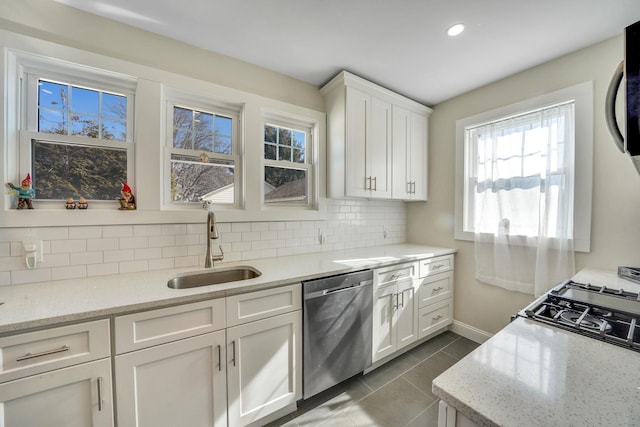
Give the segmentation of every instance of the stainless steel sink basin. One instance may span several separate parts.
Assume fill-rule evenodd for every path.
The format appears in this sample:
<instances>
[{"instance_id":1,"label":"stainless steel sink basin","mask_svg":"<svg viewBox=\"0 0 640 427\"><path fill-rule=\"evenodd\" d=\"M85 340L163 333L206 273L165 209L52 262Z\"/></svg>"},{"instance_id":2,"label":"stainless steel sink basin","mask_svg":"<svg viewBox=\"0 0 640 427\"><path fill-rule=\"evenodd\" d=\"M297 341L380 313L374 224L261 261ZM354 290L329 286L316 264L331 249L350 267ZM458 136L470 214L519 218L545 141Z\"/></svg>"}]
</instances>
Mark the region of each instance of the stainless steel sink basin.
<instances>
[{"instance_id":1,"label":"stainless steel sink basin","mask_svg":"<svg viewBox=\"0 0 640 427\"><path fill-rule=\"evenodd\" d=\"M167 287L175 289L183 289L204 286L227 283L255 278L261 276L261 272L251 267L245 266L238 267L216 268L215 270L199 273L174 277L167 282Z\"/></svg>"}]
</instances>

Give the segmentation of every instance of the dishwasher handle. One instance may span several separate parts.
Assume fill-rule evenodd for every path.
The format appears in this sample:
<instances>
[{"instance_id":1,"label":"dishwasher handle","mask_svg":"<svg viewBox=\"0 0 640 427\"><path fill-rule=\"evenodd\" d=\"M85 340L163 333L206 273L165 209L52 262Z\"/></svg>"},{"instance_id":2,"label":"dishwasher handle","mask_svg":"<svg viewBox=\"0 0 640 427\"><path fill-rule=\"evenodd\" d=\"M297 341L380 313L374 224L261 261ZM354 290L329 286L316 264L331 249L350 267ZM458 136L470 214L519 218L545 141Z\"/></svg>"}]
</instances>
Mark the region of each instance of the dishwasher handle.
<instances>
[{"instance_id":1,"label":"dishwasher handle","mask_svg":"<svg viewBox=\"0 0 640 427\"><path fill-rule=\"evenodd\" d=\"M368 281L364 281L350 285L344 286L339 286L331 288L324 289L309 293L305 294L304 299L308 300L316 298L335 294L347 291L354 291L360 288L368 286L372 286L373 281L369 280Z\"/></svg>"}]
</instances>

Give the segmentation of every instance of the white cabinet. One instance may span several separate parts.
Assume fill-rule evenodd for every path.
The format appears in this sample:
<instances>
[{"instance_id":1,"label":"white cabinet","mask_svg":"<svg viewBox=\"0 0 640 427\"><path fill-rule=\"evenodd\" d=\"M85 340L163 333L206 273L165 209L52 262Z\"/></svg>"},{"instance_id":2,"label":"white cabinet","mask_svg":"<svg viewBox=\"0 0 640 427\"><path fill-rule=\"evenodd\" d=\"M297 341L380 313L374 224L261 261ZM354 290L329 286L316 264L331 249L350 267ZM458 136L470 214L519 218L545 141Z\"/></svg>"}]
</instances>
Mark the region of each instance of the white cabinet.
<instances>
[{"instance_id":1,"label":"white cabinet","mask_svg":"<svg viewBox=\"0 0 640 427\"><path fill-rule=\"evenodd\" d=\"M390 182L391 152L391 104L360 88L342 86L328 98L332 105L329 121L334 124L341 122L330 130L332 142L329 146L329 162L331 171L329 175L329 190L331 197L343 197L348 196L378 198L390 198L391 194Z\"/></svg>"},{"instance_id":2,"label":"white cabinet","mask_svg":"<svg viewBox=\"0 0 640 427\"><path fill-rule=\"evenodd\" d=\"M122 426L154 427L171 426L227 426L226 411L227 407L226 394L225 335L224 331L218 331L116 356L115 360L118 424Z\"/></svg>"},{"instance_id":3,"label":"white cabinet","mask_svg":"<svg viewBox=\"0 0 640 427\"><path fill-rule=\"evenodd\" d=\"M108 320L97 321L0 338L1 363L2 369L0 376L0 426L99 427L113 426L113 416L109 329Z\"/></svg>"},{"instance_id":4,"label":"white cabinet","mask_svg":"<svg viewBox=\"0 0 640 427\"><path fill-rule=\"evenodd\" d=\"M427 118L431 110L424 106L345 71L339 74L321 89L327 109L328 131L328 189L330 198L357 197L414 200L426 200ZM396 187L405 189L394 196L391 189ZM406 112L406 123L402 122L402 111ZM398 123L396 132L396 110Z\"/></svg>"},{"instance_id":5,"label":"white cabinet","mask_svg":"<svg viewBox=\"0 0 640 427\"><path fill-rule=\"evenodd\" d=\"M419 291L417 300L419 305L419 338L423 338L437 331L453 322L453 255L447 255L423 260L419 262L420 279Z\"/></svg>"},{"instance_id":6,"label":"white cabinet","mask_svg":"<svg viewBox=\"0 0 640 427\"><path fill-rule=\"evenodd\" d=\"M418 263L410 263L374 270L373 337L372 359L374 363L392 354L415 341L418 337L418 305L417 296L418 284L417 277Z\"/></svg>"},{"instance_id":7,"label":"white cabinet","mask_svg":"<svg viewBox=\"0 0 640 427\"><path fill-rule=\"evenodd\" d=\"M392 195L393 199L412 201L427 201L427 146L428 120L426 111L417 112L394 104L393 108L392 169Z\"/></svg>"},{"instance_id":8,"label":"white cabinet","mask_svg":"<svg viewBox=\"0 0 640 427\"><path fill-rule=\"evenodd\" d=\"M116 345L115 370L117 405L117 419L120 426L155 427L184 425L211 426L227 426L225 331L225 303L223 299L202 302L115 317L115 341Z\"/></svg>"},{"instance_id":9,"label":"white cabinet","mask_svg":"<svg viewBox=\"0 0 640 427\"><path fill-rule=\"evenodd\" d=\"M301 284L238 295L227 298L228 322L238 325L227 329L228 414L230 426L239 426L253 423L289 405L294 405L302 396L302 339Z\"/></svg>"},{"instance_id":10,"label":"white cabinet","mask_svg":"<svg viewBox=\"0 0 640 427\"><path fill-rule=\"evenodd\" d=\"M117 418L119 426L242 426L260 420L300 399L302 389L301 370L301 284L296 284L206 301L115 317L115 371L117 403Z\"/></svg>"}]
</instances>

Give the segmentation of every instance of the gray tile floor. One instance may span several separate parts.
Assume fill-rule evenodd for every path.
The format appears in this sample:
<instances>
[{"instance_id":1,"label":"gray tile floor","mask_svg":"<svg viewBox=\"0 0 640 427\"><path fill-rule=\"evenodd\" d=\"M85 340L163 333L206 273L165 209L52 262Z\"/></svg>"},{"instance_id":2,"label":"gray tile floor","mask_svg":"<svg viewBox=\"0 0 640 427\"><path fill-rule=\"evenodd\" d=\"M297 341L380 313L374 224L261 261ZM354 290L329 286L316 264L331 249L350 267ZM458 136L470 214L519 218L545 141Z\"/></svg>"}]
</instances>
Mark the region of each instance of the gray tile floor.
<instances>
[{"instance_id":1,"label":"gray tile floor","mask_svg":"<svg viewBox=\"0 0 640 427\"><path fill-rule=\"evenodd\" d=\"M410 426L437 427L438 399L431 393L431 384L432 380L478 346L479 344L451 332L445 332L393 360L366 375L357 376L299 404L297 411L269 424L269 427L283 426L292 427L302 426L387 427Z\"/></svg>"}]
</instances>

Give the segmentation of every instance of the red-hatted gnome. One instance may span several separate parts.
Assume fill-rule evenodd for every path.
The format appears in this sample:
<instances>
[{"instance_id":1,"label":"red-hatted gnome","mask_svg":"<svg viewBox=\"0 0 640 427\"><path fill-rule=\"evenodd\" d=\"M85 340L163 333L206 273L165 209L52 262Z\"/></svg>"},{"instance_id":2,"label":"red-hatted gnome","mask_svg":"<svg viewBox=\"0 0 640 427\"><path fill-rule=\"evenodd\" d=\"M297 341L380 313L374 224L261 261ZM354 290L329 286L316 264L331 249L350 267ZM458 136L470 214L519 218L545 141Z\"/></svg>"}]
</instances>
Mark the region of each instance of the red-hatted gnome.
<instances>
[{"instance_id":1,"label":"red-hatted gnome","mask_svg":"<svg viewBox=\"0 0 640 427\"><path fill-rule=\"evenodd\" d=\"M135 197L131 189L125 182L122 182L122 190L121 188L122 197L118 199L120 203L120 210L136 210Z\"/></svg>"},{"instance_id":2,"label":"red-hatted gnome","mask_svg":"<svg viewBox=\"0 0 640 427\"><path fill-rule=\"evenodd\" d=\"M34 209L32 202L32 199L35 198L35 191L31 188L32 183L31 178L29 172L23 181L22 179L20 187L15 186L12 182L8 182L7 185L18 193L18 200L17 209L24 209L25 207L29 209Z\"/></svg>"}]
</instances>

